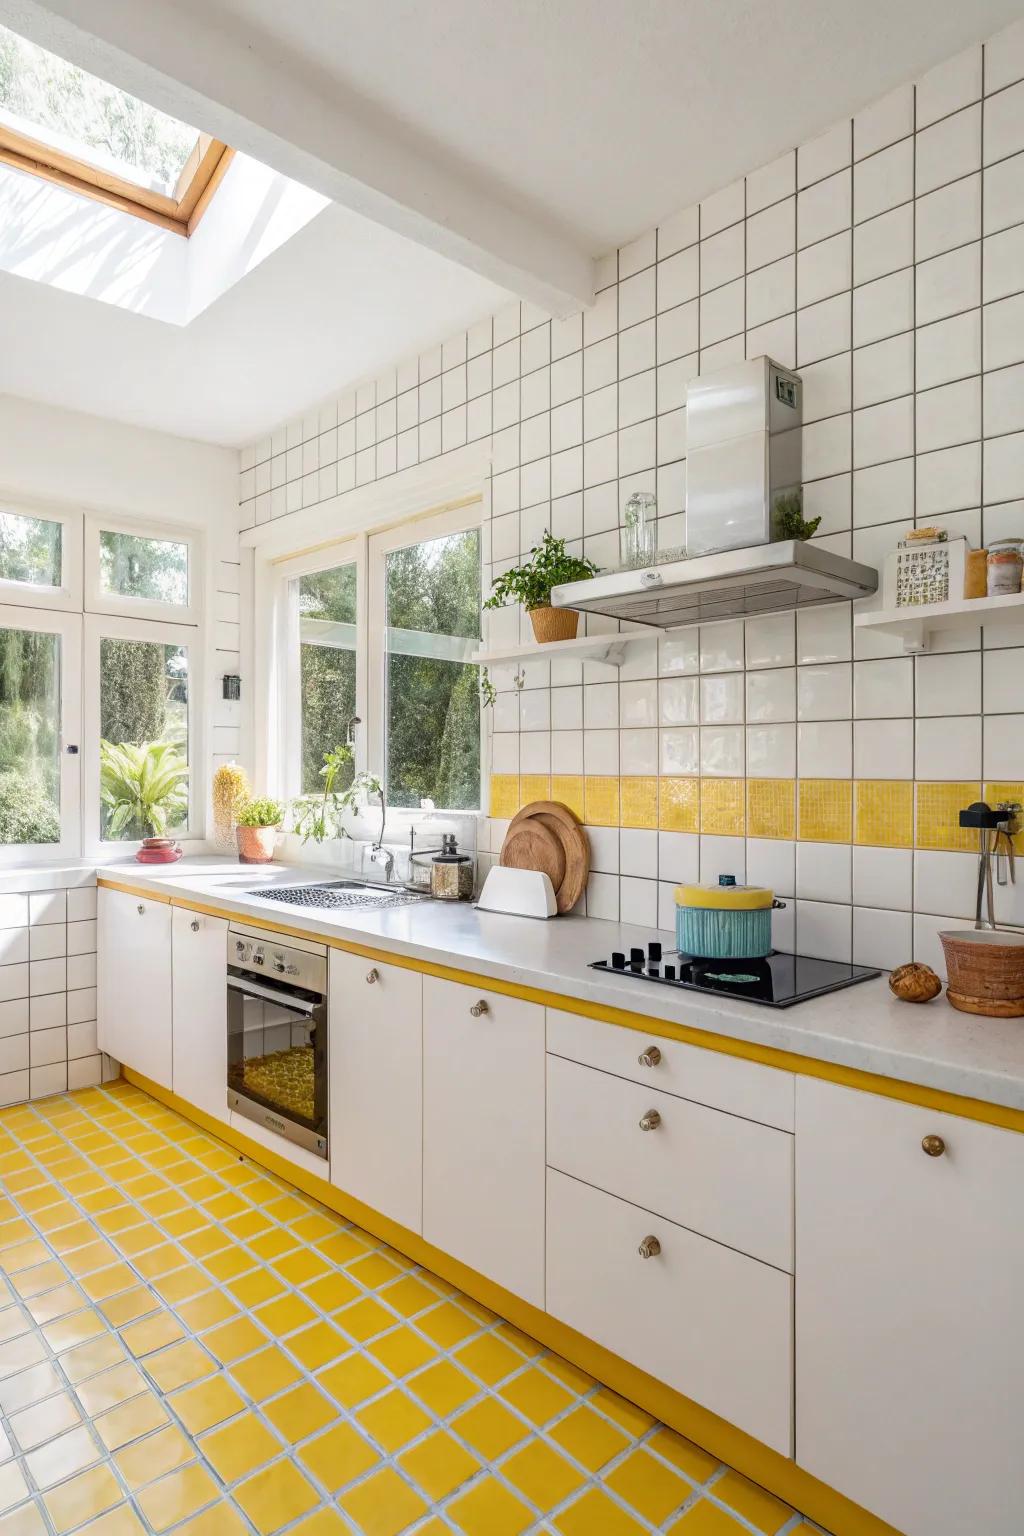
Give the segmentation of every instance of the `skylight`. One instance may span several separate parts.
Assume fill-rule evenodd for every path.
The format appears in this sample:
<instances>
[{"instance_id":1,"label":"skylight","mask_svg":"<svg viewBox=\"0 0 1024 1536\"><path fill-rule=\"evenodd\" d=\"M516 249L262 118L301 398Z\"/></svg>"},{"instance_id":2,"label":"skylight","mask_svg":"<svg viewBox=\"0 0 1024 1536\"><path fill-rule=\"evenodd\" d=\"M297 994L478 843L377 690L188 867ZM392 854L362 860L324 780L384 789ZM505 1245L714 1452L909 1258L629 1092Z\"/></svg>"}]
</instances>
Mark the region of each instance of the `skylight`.
<instances>
[{"instance_id":1,"label":"skylight","mask_svg":"<svg viewBox=\"0 0 1024 1536\"><path fill-rule=\"evenodd\" d=\"M0 160L167 225L189 234L205 204L203 195L226 166L230 153L223 144L7 29L0 26Z\"/></svg>"}]
</instances>

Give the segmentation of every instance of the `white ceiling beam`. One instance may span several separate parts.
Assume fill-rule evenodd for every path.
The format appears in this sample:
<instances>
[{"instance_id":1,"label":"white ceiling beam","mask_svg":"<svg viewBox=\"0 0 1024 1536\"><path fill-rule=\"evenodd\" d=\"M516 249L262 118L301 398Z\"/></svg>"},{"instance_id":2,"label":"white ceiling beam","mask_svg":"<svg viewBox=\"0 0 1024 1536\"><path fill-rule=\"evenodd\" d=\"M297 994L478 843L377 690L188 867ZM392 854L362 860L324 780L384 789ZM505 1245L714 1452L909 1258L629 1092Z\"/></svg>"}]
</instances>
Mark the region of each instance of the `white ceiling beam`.
<instances>
[{"instance_id":1,"label":"white ceiling beam","mask_svg":"<svg viewBox=\"0 0 1024 1536\"><path fill-rule=\"evenodd\" d=\"M203 4L190 0L0 0L0 22L79 65L210 133L337 202L512 291L553 315L567 315L594 302L593 261L561 232L529 212L510 207L480 178L425 147L386 114L279 52L260 52L260 37L248 35L243 22L219 11L215 0Z\"/></svg>"}]
</instances>

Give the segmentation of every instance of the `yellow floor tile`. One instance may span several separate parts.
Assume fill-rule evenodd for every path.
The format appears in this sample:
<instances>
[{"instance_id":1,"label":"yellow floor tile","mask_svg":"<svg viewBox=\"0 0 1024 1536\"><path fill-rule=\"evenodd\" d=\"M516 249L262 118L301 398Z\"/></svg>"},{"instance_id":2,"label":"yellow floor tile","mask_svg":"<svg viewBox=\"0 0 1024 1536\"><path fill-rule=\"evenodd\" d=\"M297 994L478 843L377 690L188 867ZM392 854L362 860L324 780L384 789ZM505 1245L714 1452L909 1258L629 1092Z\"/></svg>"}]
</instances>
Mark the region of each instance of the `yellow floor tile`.
<instances>
[{"instance_id":1,"label":"yellow floor tile","mask_svg":"<svg viewBox=\"0 0 1024 1536\"><path fill-rule=\"evenodd\" d=\"M714 1497L734 1510L767 1536L774 1536L793 1515L792 1509L759 1486L751 1482L736 1471L730 1470L714 1483L712 1491Z\"/></svg>"},{"instance_id":2,"label":"yellow floor tile","mask_svg":"<svg viewBox=\"0 0 1024 1536\"><path fill-rule=\"evenodd\" d=\"M586 1405L582 1405L551 1427L549 1434L571 1455L595 1474L610 1460L626 1449L630 1442L625 1434L605 1418Z\"/></svg>"},{"instance_id":3,"label":"yellow floor tile","mask_svg":"<svg viewBox=\"0 0 1024 1536\"><path fill-rule=\"evenodd\" d=\"M629 1434L638 1437L655 1426L655 1421L651 1415L607 1388L601 1387L593 1396L593 1405L613 1419Z\"/></svg>"},{"instance_id":4,"label":"yellow floor tile","mask_svg":"<svg viewBox=\"0 0 1024 1536\"><path fill-rule=\"evenodd\" d=\"M197 1434L224 1421L240 1411L244 1406L244 1400L222 1374L205 1379L173 1394L169 1401L175 1412L190 1433Z\"/></svg>"},{"instance_id":5,"label":"yellow floor tile","mask_svg":"<svg viewBox=\"0 0 1024 1536\"><path fill-rule=\"evenodd\" d=\"M94 1426L107 1450L115 1451L167 1423L168 1416L159 1399L150 1392L133 1398L95 1419Z\"/></svg>"},{"instance_id":6,"label":"yellow floor tile","mask_svg":"<svg viewBox=\"0 0 1024 1536\"><path fill-rule=\"evenodd\" d=\"M473 1484L466 1492L459 1495L447 1506L446 1512L465 1536L518 1536L534 1522L534 1516L526 1505L492 1476L486 1476ZM600 1527L593 1527L588 1536L595 1536Z\"/></svg>"},{"instance_id":7,"label":"yellow floor tile","mask_svg":"<svg viewBox=\"0 0 1024 1536\"><path fill-rule=\"evenodd\" d=\"M204 1334L203 1343L218 1360L226 1364L237 1360L252 1353L266 1344L267 1334L247 1317L241 1316Z\"/></svg>"},{"instance_id":8,"label":"yellow floor tile","mask_svg":"<svg viewBox=\"0 0 1024 1536\"><path fill-rule=\"evenodd\" d=\"M83 1425L45 1443L25 1456L25 1465L39 1489L45 1489L92 1465L100 1459L100 1451L88 1428Z\"/></svg>"},{"instance_id":9,"label":"yellow floor tile","mask_svg":"<svg viewBox=\"0 0 1024 1536\"><path fill-rule=\"evenodd\" d=\"M277 1338L284 1338L301 1327L307 1327L316 1320L317 1314L311 1306L299 1297L289 1293L259 1308L255 1315L268 1333Z\"/></svg>"},{"instance_id":10,"label":"yellow floor tile","mask_svg":"<svg viewBox=\"0 0 1024 1536\"><path fill-rule=\"evenodd\" d=\"M121 1328L149 1315L159 1308L160 1303L147 1287L136 1287L105 1300L99 1304L99 1311L110 1325L115 1328Z\"/></svg>"},{"instance_id":11,"label":"yellow floor tile","mask_svg":"<svg viewBox=\"0 0 1024 1536\"><path fill-rule=\"evenodd\" d=\"M290 1285L300 1286L312 1281L329 1272L329 1266L319 1253L312 1249L300 1248L280 1257L273 1266Z\"/></svg>"},{"instance_id":12,"label":"yellow floor tile","mask_svg":"<svg viewBox=\"0 0 1024 1536\"><path fill-rule=\"evenodd\" d=\"M291 1532L289 1536L349 1536L350 1527L334 1509L322 1509L303 1519ZM434 1536L426 1528L416 1536ZM209 1536L218 1536L218 1533L211 1532Z\"/></svg>"},{"instance_id":13,"label":"yellow floor tile","mask_svg":"<svg viewBox=\"0 0 1024 1536\"><path fill-rule=\"evenodd\" d=\"M439 1417L445 1418L478 1394L477 1384L449 1361L442 1359L425 1370L409 1378L407 1382L407 1387Z\"/></svg>"},{"instance_id":14,"label":"yellow floor tile","mask_svg":"<svg viewBox=\"0 0 1024 1536\"><path fill-rule=\"evenodd\" d=\"M519 1491L541 1509L547 1511L560 1504L583 1484L585 1476L564 1457L540 1440L534 1438L501 1463L503 1476Z\"/></svg>"},{"instance_id":15,"label":"yellow floor tile","mask_svg":"<svg viewBox=\"0 0 1024 1536\"><path fill-rule=\"evenodd\" d=\"M281 1295L285 1288L274 1272L268 1268L261 1267L239 1276L227 1283L227 1288L241 1305L250 1309L257 1308L263 1303Z\"/></svg>"},{"instance_id":16,"label":"yellow floor tile","mask_svg":"<svg viewBox=\"0 0 1024 1536\"><path fill-rule=\"evenodd\" d=\"M186 1339L157 1354L146 1357L146 1369L159 1388L166 1393L212 1374L216 1368L215 1363L197 1342Z\"/></svg>"},{"instance_id":17,"label":"yellow floor tile","mask_svg":"<svg viewBox=\"0 0 1024 1536\"><path fill-rule=\"evenodd\" d=\"M232 1363L231 1374L238 1383L255 1401L260 1402L298 1381L303 1373L274 1345L242 1360Z\"/></svg>"},{"instance_id":18,"label":"yellow floor tile","mask_svg":"<svg viewBox=\"0 0 1024 1536\"><path fill-rule=\"evenodd\" d=\"M565 1510L553 1519L554 1528L564 1536L594 1536L598 1531L603 1536L639 1536L646 1529L637 1520L614 1503L602 1489L590 1488Z\"/></svg>"},{"instance_id":19,"label":"yellow floor tile","mask_svg":"<svg viewBox=\"0 0 1024 1536\"><path fill-rule=\"evenodd\" d=\"M660 1463L643 1448L638 1448L617 1465L605 1478L606 1484L643 1517L658 1526L683 1505L692 1494L692 1485L669 1468Z\"/></svg>"},{"instance_id":20,"label":"yellow floor tile","mask_svg":"<svg viewBox=\"0 0 1024 1536\"><path fill-rule=\"evenodd\" d=\"M400 1388L396 1388L356 1412L356 1418L364 1430L388 1453L394 1453L429 1428L432 1422L430 1415Z\"/></svg>"},{"instance_id":21,"label":"yellow floor tile","mask_svg":"<svg viewBox=\"0 0 1024 1536\"><path fill-rule=\"evenodd\" d=\"M326 1321L320 1321L292 1336L287 1340L289 1350L307 1370L315 1371L335 1360L350 1349L350 1343L339 1331Z\"/></svg>"},{"instance_id":22,"label":"yellow floor tile","mask_svg":"<svg viewBox=\"0 0 1024 1536\"><path fill-rule=\"evenodd\" d=\"M125 1349L118 1335L109 1332L61 1356L61 1366L68 1379L75 1385L110 1367L121 1363L125 1358Z\"/></svg>"},{"instance_id":23,"label":"yellow floor tile","mask_svg":"<svg viewBox=\"0 0 1024 1536\"><path fill-rule=\"evenodd\" d=\"M251 1412L205 1434L199 1443L203 1455L225 1483L231 1483L271 1461L281 1450L280 1444L269 1430Z\"/></svg>"},{"instance_id":24,"label":"yellow floor tile","mask_svg":"<svg viewBox=\"0 0 1024 1536\"><path fill-rule=\"evenodd\" d=\"M362 1294L358 1286L338 1271L330 1272L307 1284L303 1288L304 1297L315 1306L326 1312L333 1313L359 1299Z\"/></svg>"},{"instance_id":25,"label":"yellow floor tile","mask_svg":"<svg viewBox=\"0 0 1024 1536\"><path fill-rule=\"evenodd\" d=\"M522 1357L493 1333L485 1333L458 1348L453 1355L457 1361L489 1386L494 1386L523 1365Z\"/></svg>"},{"instance_id":26,"label":"yellow floor tile","mask_svg":"<svg viewBox=\"0 0 1024 1536\"><path fill-rule=\"evenodd\" d=\"M180 1304L177 1309L179 1317L190 1332L201 1332L238 1314L238 1309L227 1295L218 1290L212 1290Z\"/></svg>"},{"instance_id":27,"label":"yellow floor tile","mask_svg":"<svg viewBox=\"0 0 1024 1536\"><path fill-rule=\"evenodd\" d=\"M174 1536L247 1536L248 1528L235 1508L226 1501L222 1500L177 1528Z\"/></svg>"},{"instance_id":28,"label":"yellow floor tile","mask_svg":"<svg viewBox=\"0 0 1024 1536\"><path fill-rule=\"evenodd\" d=\"M300 1448L297 1453L298 1458L311 1474L333 1493L370 1470L380 1459L375 1449L355 1427L345 1422L339 1422L332 1428Z\"/></svg>"},{"instance_id":29,"label":"yellow floor tile","mask_svg":"<svg viewBox=\"0 0 1024 1536\"><path fill-rule=\"evenodd\" d=\"M45 1323L79 1310L86 1305L86 1297L76 1284L68 1283L28 1300L26 1304L26 1309L34 1321L39 1324Z\"/></svg>"},{"instance_id":30,"label":"yellow floor tile","mask_svg":"<svg viewBox=\"0 0 1024 1536\"><path fill-rule=\"evenodd\" d=\"M500 1395L538 1426L543 1425L570 1406L574 1398L561 1386L537 1368L531 1368L504 1384L499 1390Z\"/></svg>"},{"instance_id":31,"label":"yellow floor tile","mask_svg":"<svg viewBox=\"0 0 1024 1536\"><path fill-rule=\"evenodd\" d=\"M749 1536L749 1528L742 1525L723 1509L702 1498L669 1527L673 1536L717 1536Z\"/></svg>"},{"instance_id":32,"label":"yellow floor tile","mask_svg":"<svg viewBox=\"0 0 1024 1536\"><path fill-rule=\"evenodd\" d=\"M71 1479L45 1495L44 1502L56 1532L63 1533L75 1529L122 1502L123 1494L117 1479L107 1465L99 1465Z\"/></svg>"},{"instance_id":33,"label":"yellow floor tile","mask_svg":"<svg viewBox=\"0 0 1024 1536\"><path fill-rule=\"evenodd\" d=\"M138 1368L133 1363L123 1362L80 1383L77 1389L79 1399L88 1414L94 1416L131 1398L145 1390L146 1383Z\"/></svg>"},{"instance_id":34,"label":"yellow floor tile","mask_svg":"<svg viewBox=\"0 0 1024 1536\"><path fill-rule=\"evenodd\" d=\"M487 1395L453 1420L452 1428L487 1460L493 1461L525 1438L530 1432L528 1425L497 1399Z\"/></svg>"},{"instance_id":35,"label":"yellow floor tile","mask_svg":"<svg viewBox=\"0 0 1024 1536\"><path fill-rule=\"evenodd\" d=\"M60 1394L9 1416L8 1426L23 1451L29 1451L78 1424L81 1416L68 1394Z\"/></svg>"},{"instance_id":36,"label":"yellow floor tile","mask_svg":"<svg viewBox=\"0 0 1024 1536\"><path fill-rule=\"evenodd\" d=\"M129 1488L137 1489L193 1459L195 1452L190 1442L176 1426L171 1425L143 1439L138 1440L115 1454L114 1461Z\"/></svg>"},{"instance_id":37,"label":"yellow floor tile","mask_svg":"<svg viewBox=\"0 0 1024 1536\"><path fill-rule=\"evenodd\" d=\"M479 1331L479 1324L458 1307L448 1302L444 1303L419 1317L417 1321L418 1328L445 1350L449 1350ZM339 1318L340 1323L344 1326L344 1318Z\"/></svg>"},{"instance_id":38,"label":"yellow floor tile","mask_svg":"<svg viewBox=\"0 0 1024 1536\"><path fill-rule=\"evenodd\" d=\"M383 1370L365 1355L353 1354L320 1373L318 1379L321 1386L344 1407L351 1409L383 1389L390 1380Z\"/></svg>"},{"instance_id":39,"label":"yellow floor tile","mask_svg":"<svg viewBox=\"0 0 1024 1536\"><path fill-rule=\"evenodd\" d=\"M174 1471L145 1488L137 1495L139 1506L145 1519L155 1532L161 1532L198 1511L217 1497L217 1487L204 1467L197 1461Z\"/></svg>"},{"instance_id":40,"label":"yellow floor tile","mask_svg":"<svg viewBox=\"0 0 1024 1536\"><path fill-rule=\"evenodd\" d=\"M310 1382L303 1382L290 1391L265 1404L263 1411L265 1416L283 1436L286 1442L293 1445L304 1439L337 1417L337 1407Z\"/></svg>"},{"instance_id":41,"label":"yellow floor tile","mask_svg":"<svg viewBox=\"0 0 1024 1536\"><path fill-rule=\"evenodd\" d=\"M427 1507L419 1496L392 1468L385 1468L341 1495L338 1502L365 1536L397 1536L427 1512ZM490 1536L499 1536L499 1532L492 1532Z\"/></svg>"},{"instance_id":42,"label":"yellow floor tile","mask_svg":"<svg viewBox=\"0 0 1024 1536\"><path fill-rule=\"evenodd\" d=\"M393 1314L372 1297L367 1297L341 1309L335 1315L335 1322L353 1340L358 1343L364 1343L394 1326L395 1319Z\"/></svg>"},{"instance_id":43,"label":"yellow floor tile","mask_svg":"<svg viewBox=\"0 0 1024 1536\"><path fill-rule=\"evenodd\" d=\"M130 1325L121 1330L121 1338L135 1357L144 1357L184 1337L185 1330L171 1312L164 1311L155 1316Z\"/></svg>"},{"instance_id":44,"label":"yellow floor tile","mask_svg":"<svg viewBox=\"0 0 1024 1536\"><path fill-rule=\"evenodd\" d=\"M5 1515L0 1516L0 1536L49 1536L46 1523L37 1506L33 1504L25 1504Z\"/></svg>"},{"instance_id":45,"label":"yellow floor tile","mask_svg":"<svg viewBox=\"0 0 1024 1536\"><path fill-rule=\"evenodd\" d=\"M258 1472L234 1490L234 1498L261 1536L270 1536L293 1522L320 1502L318 1493L291 1461L281 1460Z\"/></svg>"},{"instance_id":46,"label":"yellow floor tile","mask_svg":"<svg viewBox=\"0 0 1024 1536\"><path fill-rule=\"evenodd\" d=\"M707 1481L719 1464L717 1460L688 1440L665 1427L660 1427L648 1442L649 1448L671 1462L694 1483L699 1485Z\"/></svg>"},{"instance_id":47,"label":"yellow floor tile","mask_svg":"<svg viewBox=\"0 0 1024 1536\"><path fill-rule=\"evenodd\" d=\"M397 1458L399 1466L428 1497L434 1503L446 1498L464 1484L480 1470L481 1463L455 1440L451 1435L442 1430L426 1437Z\"/></svg>"}]
</instances>

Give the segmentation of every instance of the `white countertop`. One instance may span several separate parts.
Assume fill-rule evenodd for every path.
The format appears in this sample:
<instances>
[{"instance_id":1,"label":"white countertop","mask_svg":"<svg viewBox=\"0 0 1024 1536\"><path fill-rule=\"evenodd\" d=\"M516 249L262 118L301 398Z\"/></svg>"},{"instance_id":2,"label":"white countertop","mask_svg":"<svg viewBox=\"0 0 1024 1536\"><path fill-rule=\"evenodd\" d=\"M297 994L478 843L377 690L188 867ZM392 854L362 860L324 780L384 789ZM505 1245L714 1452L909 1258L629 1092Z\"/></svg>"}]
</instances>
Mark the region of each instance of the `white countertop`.
<instances>
[{"instance_id":1,"label":"white countertop","mask_svg":"<svg viewBox=\"0 0 1024 1536\"><path fill-rule=\"evenodd\" d=\"M606 1005L823 1061L1024 1110L1024 1020L989 1019L957 1013L942 996L923 1006L896 1001L883 976L782 1010L704 994L677 992L627 977L592 971L588 963L655 937L651 930L571 915L544 921L478 911L472 904L426 901L381 911L321 911L290 907L250 893L255 886L333 878L330 869L275 865L246 868L224 857L189 857L172 866L145 866L132 861L97 869L99 875L209 904L243 918L248 915L318 936L333 936L560 995ZM674 946L673 935L660 934L668 949Z\"/></svg>"}]
</instances>

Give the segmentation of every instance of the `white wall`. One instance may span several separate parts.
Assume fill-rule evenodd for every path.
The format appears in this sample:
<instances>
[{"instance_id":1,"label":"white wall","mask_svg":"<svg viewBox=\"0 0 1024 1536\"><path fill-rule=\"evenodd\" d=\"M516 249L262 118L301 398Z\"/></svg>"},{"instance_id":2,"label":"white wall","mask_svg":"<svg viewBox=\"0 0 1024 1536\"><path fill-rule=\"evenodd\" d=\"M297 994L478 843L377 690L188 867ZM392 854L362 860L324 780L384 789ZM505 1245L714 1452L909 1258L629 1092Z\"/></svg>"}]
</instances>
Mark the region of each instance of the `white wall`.
<instances>
[{"instance_id":1,"label":"white wall","mask_svg":"<svg viewBox=\"0 0 1024 1536\"><path fill-rule=\"evenodd\" d=\"M975 545L1024 532L1024 21L705 198L598 262L598 300L584 313L553 321L531 304L512 304L481 324L344 392L242 452L239 496L243 527L271 523L276 549L291 524L306 545L369 485L431 460L441 466L464 442L490 447L490 554L495 572L519 561L547 527L606 568L618 563L620 510L633 489L657 491L663 547L685 541L687 386L692 377L765 352L803 376L805 509L823 546L877 567L910 526L939 524ZM975 798L1024 800L1024 631L990 624L917 659L853 629L849 603L825 610L695 629L635 646L623 671L563 660L529 662L521 695L508 668L492 669L499 696L491 718L491 850L520 801L551 796L579 807L591 832L590 914L668 926L676 881L729 872L771 885L791 902L779 916L779 947L886 966L914 957L942 966L937 933L972 914L975 856L956 811ZM999 918L1024 926L1024 883L998 890ZM518 639L518 613L488 615L495 643Z\"/></svg>"}]
</instances>

